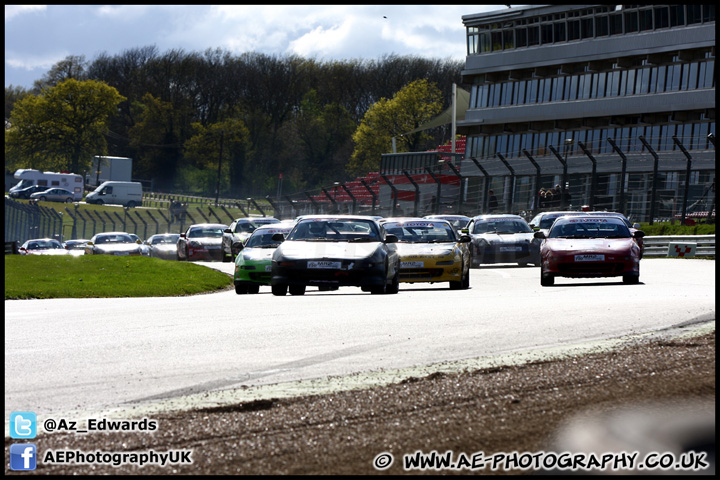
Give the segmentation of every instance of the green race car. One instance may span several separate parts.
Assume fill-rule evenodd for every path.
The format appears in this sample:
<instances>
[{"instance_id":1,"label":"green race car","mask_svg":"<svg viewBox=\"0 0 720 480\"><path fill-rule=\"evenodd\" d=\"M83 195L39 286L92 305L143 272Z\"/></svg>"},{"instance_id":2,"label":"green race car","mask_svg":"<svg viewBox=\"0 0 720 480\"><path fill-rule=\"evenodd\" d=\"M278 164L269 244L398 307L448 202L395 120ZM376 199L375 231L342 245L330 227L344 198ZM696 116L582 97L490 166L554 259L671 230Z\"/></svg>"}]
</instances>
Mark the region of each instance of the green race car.
<instances>
[{"instance_id":1,"label":"green race car","mask_svg":"<svg viewBox=\"0 0 720 480\"><path fill-rule=\"evenodd\" d=\"M232 247L240 250L235 259L234 280L236 294L257 294L261 285L270 285L271 273L272 254L280 244L271 237L278 232L287 235L292 229L295 223L291 221L259 226L243 244L237 242Z\"/></svg>"}]
</instances>

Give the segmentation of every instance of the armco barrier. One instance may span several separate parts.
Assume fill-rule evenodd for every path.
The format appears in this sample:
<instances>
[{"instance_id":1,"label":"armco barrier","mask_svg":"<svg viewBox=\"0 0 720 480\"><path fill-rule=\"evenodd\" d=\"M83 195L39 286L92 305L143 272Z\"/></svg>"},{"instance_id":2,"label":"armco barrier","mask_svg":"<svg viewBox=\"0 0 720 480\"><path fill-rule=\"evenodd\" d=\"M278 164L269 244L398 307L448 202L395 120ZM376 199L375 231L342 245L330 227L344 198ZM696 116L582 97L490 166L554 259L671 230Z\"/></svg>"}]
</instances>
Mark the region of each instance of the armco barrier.
<instances>
[{"instance_id":1,"label":"armco barrier","mask_svg":"<svg viewBox=\"0 0 720 480\"><path fill-rule=\"evenodd\" d=\"M676 244L680 245L685 244L695 244L695 256L700 257L715 257L715 235L674 235L672 236L648 236L644 237L644 257L667 257L670 244Z\"/></svg>"}]
</instances>

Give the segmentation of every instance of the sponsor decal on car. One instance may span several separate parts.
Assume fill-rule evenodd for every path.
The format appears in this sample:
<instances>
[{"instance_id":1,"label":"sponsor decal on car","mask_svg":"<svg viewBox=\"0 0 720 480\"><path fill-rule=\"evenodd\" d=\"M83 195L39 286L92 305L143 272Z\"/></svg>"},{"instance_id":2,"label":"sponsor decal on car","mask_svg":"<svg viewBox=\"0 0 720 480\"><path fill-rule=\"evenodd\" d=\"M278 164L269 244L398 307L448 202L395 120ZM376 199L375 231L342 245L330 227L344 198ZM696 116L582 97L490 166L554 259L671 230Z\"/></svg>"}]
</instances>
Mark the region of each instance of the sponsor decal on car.
<instances>
[{"instance_id":1,"label":"sponsor decal on car","mask_svg":"<svg viewBox=\"0 0 720 480\"><path fill-rule=\"evenodd\" d=\"M307 268L318 269L341 269L341 262L337 261L308 261Z\"/></svg>"},{"instance_id":2,"label":"sponsor decal on car","mask_svg":"<svg viewBox=\"0 0 720 480\"><path fill-rule=\"evenodd\" d=\"M605 260L605 256L601 254L584 254L580 255L575 255L575 262L590 262L603 261Z\"/></svg>"}]
</instances>

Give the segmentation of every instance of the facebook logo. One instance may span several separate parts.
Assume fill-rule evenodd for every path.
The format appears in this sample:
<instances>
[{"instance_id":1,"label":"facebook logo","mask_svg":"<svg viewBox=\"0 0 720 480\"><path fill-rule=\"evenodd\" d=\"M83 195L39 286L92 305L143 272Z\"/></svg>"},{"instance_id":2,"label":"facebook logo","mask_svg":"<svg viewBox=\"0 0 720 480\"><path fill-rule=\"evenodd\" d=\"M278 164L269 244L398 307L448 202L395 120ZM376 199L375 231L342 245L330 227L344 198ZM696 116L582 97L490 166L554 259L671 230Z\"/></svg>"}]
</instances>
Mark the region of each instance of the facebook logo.
<instances>
[{"instance_id":1,"label":"facebook logo","mask_svg":"<svg viewBox=\"0 0 720 480\"><path fill-rule=\"evenodd\" d=\"M27 443L15 444L10 445L10 469L16 471L21 471L36 470L36 465L37 449L36 445Z\"/></svg>"},{"instance_id":2,"label":"facebook logo","mask_svg":"<svg viewBox=\"0 0 720 480\"><path fill-rule=\"evenodd\" d=\"M11 413L9 429L11 438L22 439L30 439L36 437L37 420L35 412L16 411Z\"/></svg>"}]
</instances>

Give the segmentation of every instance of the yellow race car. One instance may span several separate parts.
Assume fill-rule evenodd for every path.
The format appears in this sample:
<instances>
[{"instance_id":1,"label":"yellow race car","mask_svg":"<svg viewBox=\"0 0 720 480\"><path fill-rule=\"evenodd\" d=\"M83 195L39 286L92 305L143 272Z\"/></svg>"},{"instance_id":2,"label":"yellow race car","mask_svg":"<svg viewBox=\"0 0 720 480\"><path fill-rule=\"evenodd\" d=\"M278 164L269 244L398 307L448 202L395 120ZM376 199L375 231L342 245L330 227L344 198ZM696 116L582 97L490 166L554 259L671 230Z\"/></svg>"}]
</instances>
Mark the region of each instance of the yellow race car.
<instances>
[{"instance_id":1,"label":"yellow race car","mask_svg":"<svg viewBox=\"0 0 720 480\"><path fill-rule=\"evenodd\" d=\"M453 227L448 221L440 219L406 218L391 219L384 220L383 225L387 233L393 234L398 237L398 241L395 245L400 258L400 282L409 283L424 282L428 283L449 282L451 289L469 289L470 267L471 263L469 245L471 238L466 235L458 235Z\"/></svg>"}]
</instances>

